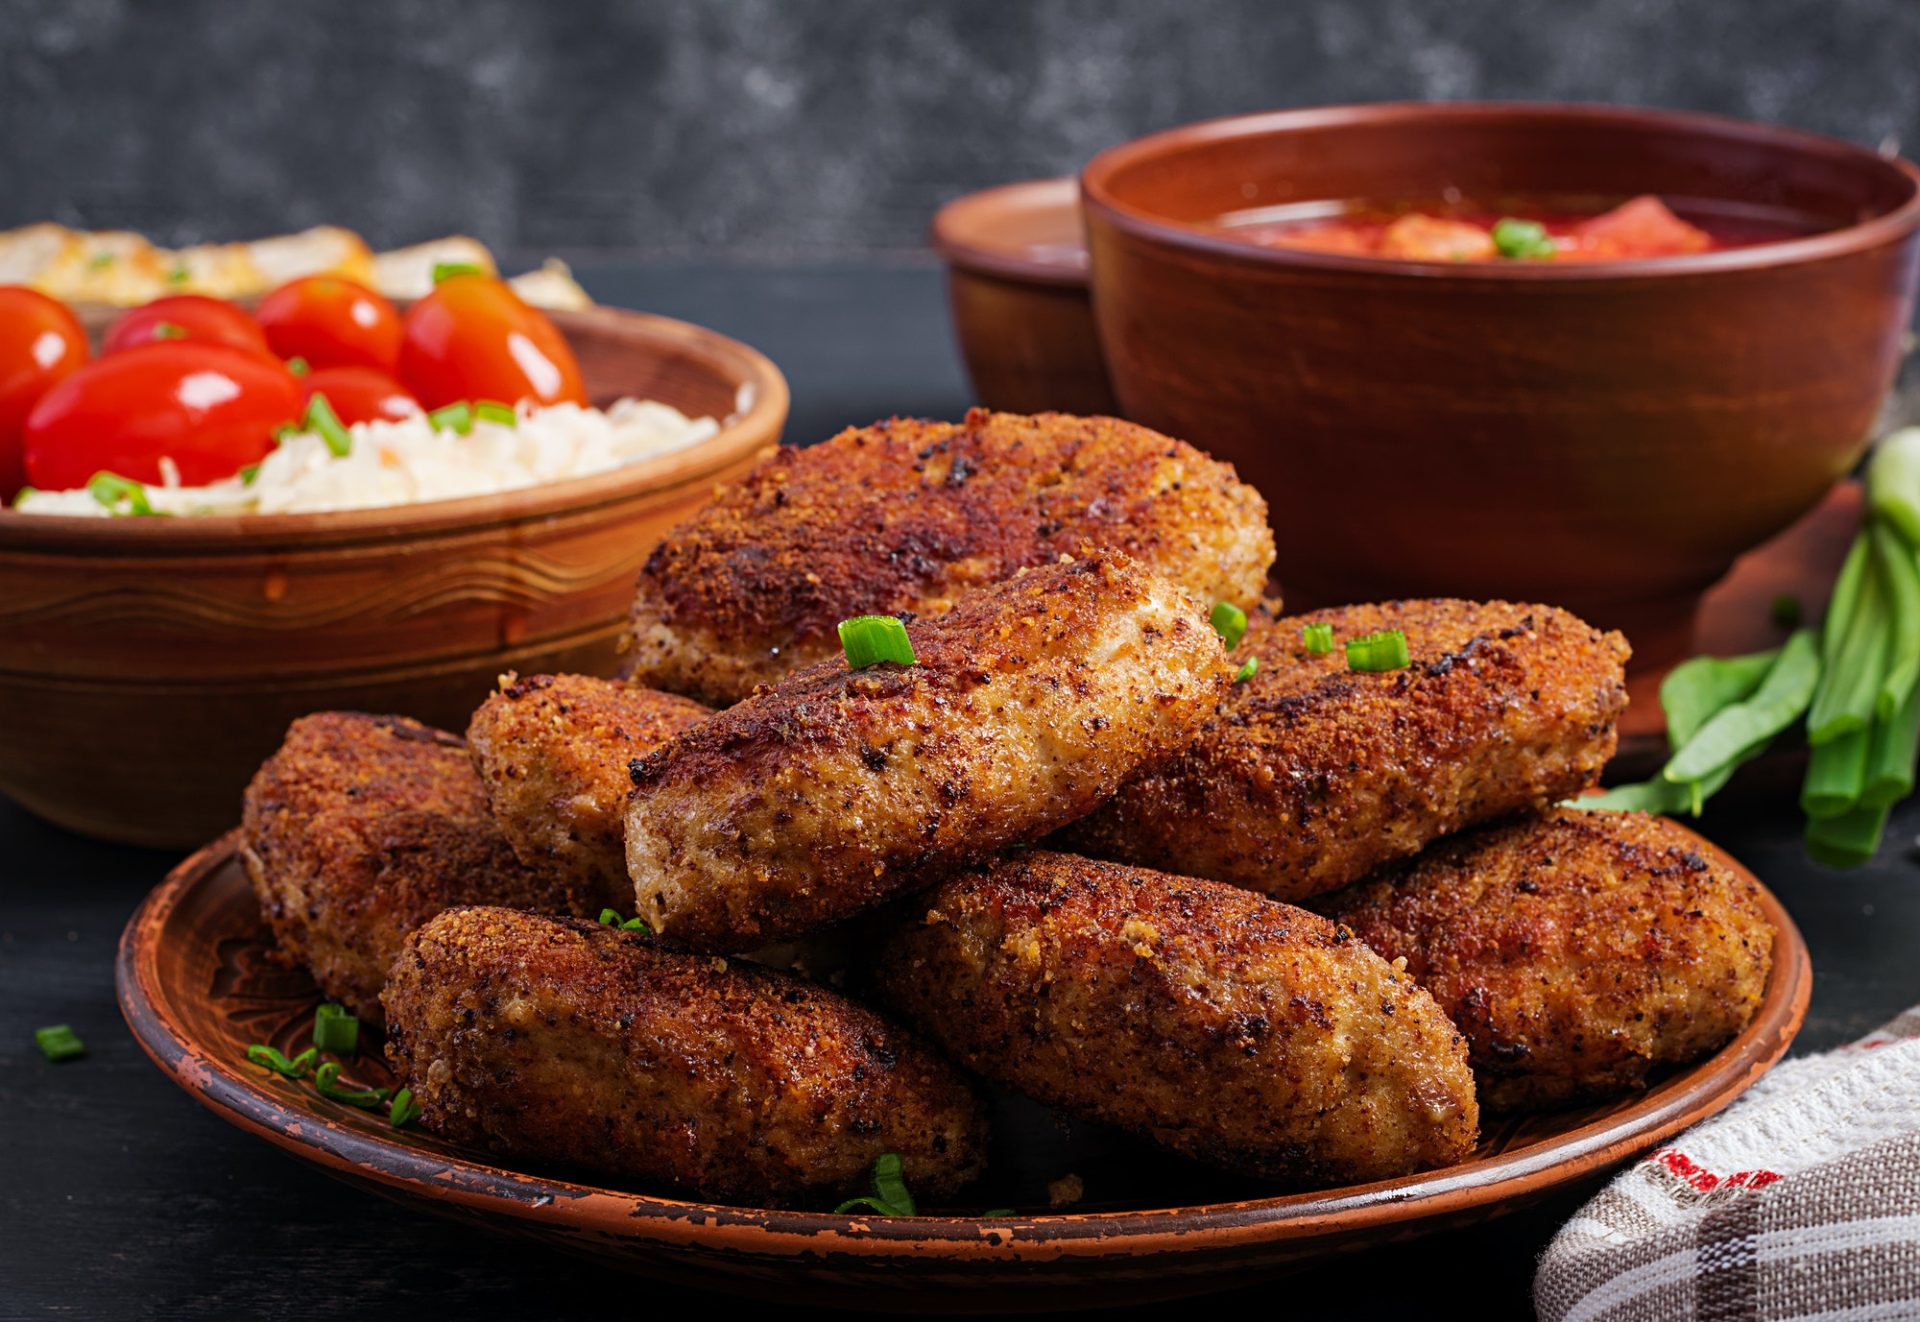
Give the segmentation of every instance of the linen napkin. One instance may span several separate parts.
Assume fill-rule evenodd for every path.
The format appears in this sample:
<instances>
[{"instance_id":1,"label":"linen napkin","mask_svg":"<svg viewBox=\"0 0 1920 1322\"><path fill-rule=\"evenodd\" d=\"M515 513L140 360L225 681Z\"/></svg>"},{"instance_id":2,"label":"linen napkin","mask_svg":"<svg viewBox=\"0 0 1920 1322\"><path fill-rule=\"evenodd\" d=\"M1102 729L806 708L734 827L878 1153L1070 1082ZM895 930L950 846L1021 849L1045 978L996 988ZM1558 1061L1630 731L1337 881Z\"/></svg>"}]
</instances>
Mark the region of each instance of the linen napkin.
<instances>
[{"instance_id":1,"label":"linen napkin","mask_svg":"<svg viewBox=\"0 0 1920 1322\"><path fill-rule=\"evenodd\" d=\"M1920 1318L1920 1006L1838 1051L1781 1063L1724 1113L1695 1127L1621 1173L1562 1228L1542 1257L1535 1281L1535 1305L1542 1322L1667 1322L1671 1319L1846 1319Z\"/></svg>"}]
</instances>

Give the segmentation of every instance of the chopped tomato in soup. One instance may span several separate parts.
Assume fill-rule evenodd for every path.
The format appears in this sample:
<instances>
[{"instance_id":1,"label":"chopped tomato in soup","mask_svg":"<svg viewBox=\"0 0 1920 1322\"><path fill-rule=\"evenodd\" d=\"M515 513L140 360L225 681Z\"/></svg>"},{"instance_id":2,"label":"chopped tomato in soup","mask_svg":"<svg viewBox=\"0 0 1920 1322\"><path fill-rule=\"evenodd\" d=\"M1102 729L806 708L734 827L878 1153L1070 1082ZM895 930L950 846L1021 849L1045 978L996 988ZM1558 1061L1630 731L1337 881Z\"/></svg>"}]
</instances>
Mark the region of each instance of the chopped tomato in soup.
<instances>
[{"instance_id":1,"label":"chopped tomato in soup","mask_svg":"<svg viewBox=\"0 0 1920 1322\"><path fill-rule=\"evenodd\" d=\"M1588 216L1535 212L1512 215L1474 210L1442 214L1412 210L1394 216L1362 213L1345 217L1265 225L1246 231L1246 237L1265 246L1426 262L1469 262L1507 260L1588 261L1643 259L1706 252L1789 235L1723 239L1677 216L1660 198L1644 194L1601 214ZM1526 222L1522 229L1546 236L1518 249L1500 241L1503 227L1513 227L1515 220Z\"/></svg>"}]
</instances>

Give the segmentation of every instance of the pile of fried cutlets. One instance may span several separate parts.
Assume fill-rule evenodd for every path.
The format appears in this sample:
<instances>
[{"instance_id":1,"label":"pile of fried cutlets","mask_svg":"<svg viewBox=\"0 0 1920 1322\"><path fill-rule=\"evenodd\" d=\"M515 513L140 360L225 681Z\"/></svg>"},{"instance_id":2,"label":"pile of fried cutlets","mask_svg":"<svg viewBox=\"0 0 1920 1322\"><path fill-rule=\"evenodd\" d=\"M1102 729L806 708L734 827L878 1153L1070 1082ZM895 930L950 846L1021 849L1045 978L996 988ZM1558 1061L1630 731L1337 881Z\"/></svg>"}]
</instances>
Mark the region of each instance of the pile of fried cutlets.
<instances>
[{"instance_id":1,"label":"pile of fried cutlets","mask_svg":"<svg viewBox=\"0 0 1920 1322\"><path fill-rule=\"evenodd\" d=\"M431 1131L461 1145L715 1201L812 1207L860 1190L884 1153L924 1199L952 1199L982 1173L989 1148L988 1084L1284 1190L1386 1179L1467 1159L1487 1112L1562 1107L1644 1088L1651 1072L1716 1050L1752 1016L1768 977L1773 939L1753 886L1664 819L1560 807L1598 780L1625 704L1626 640L1545 604L1416 599L1283 616L1264 596L1274 549L1263 500L1231 470L1184 443L1116 419L975 412L958 424L896 419L775 453L663 540L639 579L621 678L506 675L461 737L393 716L330 711L298 720L245 793L243 860L279 948L332 998L385 1029L385 1050ZM914 660L851 666L837 626L861 615L903 619ZM1405 661L1357 669L1344 643L1401 634Z\"/></svg>"}]
</instances>

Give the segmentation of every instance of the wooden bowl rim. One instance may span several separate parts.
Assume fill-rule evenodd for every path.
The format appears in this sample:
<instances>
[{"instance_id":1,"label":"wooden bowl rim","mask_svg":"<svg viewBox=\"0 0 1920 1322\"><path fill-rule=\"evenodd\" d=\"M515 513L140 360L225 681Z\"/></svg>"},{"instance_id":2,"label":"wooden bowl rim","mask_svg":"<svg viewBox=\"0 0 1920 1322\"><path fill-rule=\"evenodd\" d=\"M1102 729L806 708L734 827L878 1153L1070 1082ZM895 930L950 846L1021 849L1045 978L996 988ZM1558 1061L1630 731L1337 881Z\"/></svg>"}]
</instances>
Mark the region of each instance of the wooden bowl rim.
<instances>
[{"instance_id":1,"label":"wooden bowl rim","mask_svg":"<svg viewBox=\"0 0 1920 1322\"><path fill-rule=\"evenodd\" d=\"M624 309L596 308L548 313L562 329L589 328L626 332L653 345L681 346L708 365L716 377L753 389L748 409L722 419L719 432L705 440L600 473L493 494L386 507L319 513L214 515L172 518L108 519L69 515L35 515L0 508L0 552L67 552L92 555L185 553L236 549L251 552L368 542L400 541L452 530L474 531L597 508L706 479L741 458L778 441L788 413L791 392L782 372L763 353L719 332L677 319Z\"/></svg>"},{"instance_id":2,"label":"wooden bowl rim","mask_svg":"<svg viewBox=\"0 0 1920 1322\"><path fill-rule=\"evenodd\" d=\"M1089 286L1090 272L1086 263L1075 269L1011 253L984 243L979 236L992 229L1011 211L1072 211L1077 217L1080 212L1080 187L1074 176L1059 176L1006 183L966 194L942 205L936 213L930 228L931 245L947 264L957 269L1030 284L1084 290Z\"/></svg>"},{"instance_id":3,"label":"wooden bowl rim","mask_svg":"<svg viewBox=\"0 0 1920 1322\"><path fill-rule=\"evenodd\" d=\"M1379 277L1446 278L1471 283L1578 283L1614 279L1662 279L1805 264L1847 255L1899 240L1920 226L1920 169L1902 156L1887 157L1845 139L1710 113L1594 104L1483 101L1442 103L1382 102L1280 110L1221 117L1156 132L1104 150L1089 161L1080 175L1083 210L1129 235L1242 265L1361 272ZM1353 124L1390 124L1426 120L1467 122L1505 119L1553 124L1609 124L1752 142L1898 175L1908 190L1905 202L1879 216L1816 234L1704 254L1575 263L1505 262L1439 263L1269 247L1221 236L1131 205L1117 197L1111 184L1117 173L1148 158L1176 155L1193 145Z\"/></svg>"},{"instance_id":4,"label":"wooden bowl rim","mask_svg":"<svg viewBox=\"0 0 1920 1322\"><path fill-rule=\"evenodd\" d=\"M175 1029L174 987L158 974L159 939L173 910L228 863L241 842L237 828L177 865L130 918L117 951L116 992L122 1014L142 1048L177 1084L224 1119L324 1168L410 1194L489 1214L671 1244L812 1254L829 1250L884 1258L928 1254L956 1260L1050 1260L1144 1253L1178 1254L1321 1236L1346 1236L1388 1224L1441 1218L1597 1175L1727 1106L1786 1052L1805 1017L1813 983L1808 948L1784 907L1742 864L1697 835L1697 844L1757 887L1763 912L1775 928L1774 963L1761 1004L1747 1026L1723 1048L1629 1105L1551 1139L1459 1166L1371 1184L1259 1199L1169 1208L987 1219L973 1217L859 1218L819 1212L745 1208L660 1197L529 1175L447 1153L415 1149L368 1129L321 1121Z\"/></svg>"}]
</instances>

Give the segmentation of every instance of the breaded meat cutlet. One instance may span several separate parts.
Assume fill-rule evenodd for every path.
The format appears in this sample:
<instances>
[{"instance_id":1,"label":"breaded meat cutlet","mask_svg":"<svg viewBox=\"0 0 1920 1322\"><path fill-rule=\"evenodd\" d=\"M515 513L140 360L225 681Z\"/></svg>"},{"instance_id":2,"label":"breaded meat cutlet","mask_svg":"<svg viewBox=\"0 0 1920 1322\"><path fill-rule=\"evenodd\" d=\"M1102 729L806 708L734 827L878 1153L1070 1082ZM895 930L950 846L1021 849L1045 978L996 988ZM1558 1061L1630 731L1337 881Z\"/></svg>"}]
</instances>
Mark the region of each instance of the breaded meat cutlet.
<instances>
[{"instance_id":1,"label":"breaded meat cutlet","mask_svg":"<svg viewBox=\"0 0 1920 1322\"><path fill-rule=\"evenodd\" d=\"M497 824L524 865L563 880L598 904L626 911L632 906L633 891L624 856L624 816L631 785L628 763L712 714L710 709L685 698L619 682L578 675L544 675L506 679L475 713L467 731L468 746Z\"/></svg>"},{"instance_id":2,"label":"breaded meat cutlet","mask_svg":"<svg viewBox=\"0 0 1920 1322\"><path fill-rule=\"evenodd\" d=\"M643 933L480 906L446 911L416 931L396 961L385 989L387 1058L407 1081L428 1130L511 1157L559 1162L648 1183L661 1182L709 1199L764 1207L861 1193L877 1156L898 1153L910 1188L927 1198L950 1194L981 1172L987 1144L985 1107L969 1085L919 1040L862 1006L798 977L719 957L689 955Z\"/></svg>"},{"instance_id":3,"label":"breaded meat cutlet","mask_svg":"<svg viewBox=\"0 0 1920 1322\"><path fill-rule=\"evenodd\" d=\"M1593 783L1616 747L1615 723L1625 707L1626 641L1555 607L1429 599L1347 607L1276 620L1259 611L1232 659L1258 657L1258 673L1232 689L1184 749L1141 770L1106 806L1063 837L1061 845L1092 855L1240 885L1291 902L1344 886L1452 831L1569 799ZM1388 629L1404 631L1412 665L1382 674L1351 671L1343 644L1349 639ZM1309 622L1331 625L1334 648L1323 655L1306 651L1301 630Z\"/></svg>"},{"instance_id":4,"label":"breaded meat cutlet","mask_svg":"<svg viewBox=\"0 0 1920 1322\"><path fill-rule=\"evenodd\" d=\"M1467 1036L1483 1100L1489 1108L1531 1109L1614 1095L1641 1087L1653 1065L1692 1060L1721 1046L1744 1026L1759 1006L1772 963L1773 931L1759 908L1757 890L1675 824L1646 814L1563 810L1436 843L1417 859L1315 903L1388 959L1405 957L1410 975L1430 992Z\"/></svg>"},{"instance_id":5,"label":"breaded meat cutlet","mask_svg":"<svg viewBox=\"0 0 1920 1322\"><path fill-rule=\"evenodd\" d=\"M884 997L964 1066L1067 1112L1141 1134L1181 1154L1269 1181L1321 1186L1391 1177L1462 1160L1476 1143L1478 1114L1465 1043L1432 998L1348 932L1308 912L1229 886L1043 851L1028 851L953 877L914 903L882 950L877 977Z\"/></svg>"},{"instance_id":6,"label":"breaded meat cutlet","mask_svg":"<svg viewBox=\"0 0 1920 1322\"><path fill-rule=\"evenodd\" d=\"M1274 551L1263 499L1231 469L1183 443L1125 421L1054 414L1026 416L975 409L959 424L897 418L851 430L807 449L781 449L663 540L640 573L628 644L633 679L724 707L798 667L838 653L837 624L859 614L939 615L972 589L1091 546L1118 550L1142 562L1209 606L1221 599L1248 606L1259 599Z\"/></svg>"},{"instance_id":7,"label":"breaded meat cutlet","mask_svg":"<svg viewBox=\"0 0 1920 1322\"><path fill-rule=\"evenodd\" d=\"M1145 760L1177 746L1225 688L1230 670L1203 608L1178 588L1116 552L1035 568L970 595L945 616L907 627L918 664L882 663L854 672L842 657L823 661L686 731L633 765L625 845L639 913L653 927L702 950L738 951L792 938L866 909L949 868L1044 834L1092 810Z\"/></svg>"},{"instance_id":8,"label":"breaded meat cutlet","mask_svg":"<svg viewBox=\"0 0 1920 1322\"><path fill-rule=\"evenodd\" d=\"M586 913L589 899L568 881L537 875L521 865L493 820L461 739L402 717L328 711L294 721L280 749L261 766L244 793L242 862L283 954L306 967L324 992L364 1019L379 1022L379 993L389 967L409 931L453 904L486 903L566 914Z\"/></svg>"}]
</instances>

